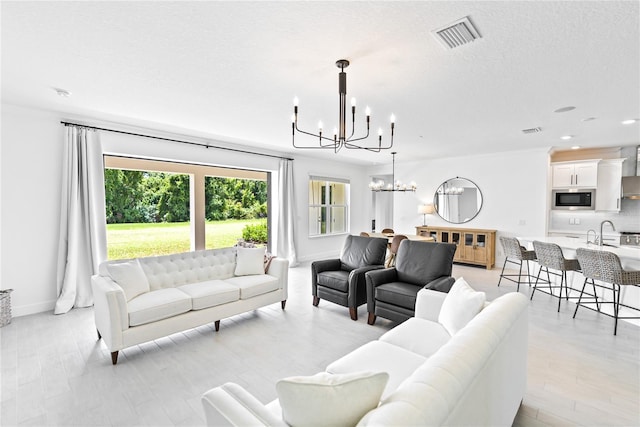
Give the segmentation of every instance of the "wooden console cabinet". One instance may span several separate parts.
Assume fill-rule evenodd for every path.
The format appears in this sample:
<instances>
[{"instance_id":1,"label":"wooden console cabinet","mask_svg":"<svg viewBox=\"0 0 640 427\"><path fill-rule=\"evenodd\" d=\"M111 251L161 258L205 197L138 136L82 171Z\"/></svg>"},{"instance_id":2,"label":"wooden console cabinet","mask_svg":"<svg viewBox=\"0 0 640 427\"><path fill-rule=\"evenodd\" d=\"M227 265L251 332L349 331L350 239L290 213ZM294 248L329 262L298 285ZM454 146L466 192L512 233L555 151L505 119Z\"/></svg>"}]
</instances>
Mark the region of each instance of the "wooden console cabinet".
<instances>
[{"instance_id":1,"label":"wooden console cabinet","mask_svg":"<svg viewBox=\"0 0 640 427\"><path fill-rule=\"evenodd\" d=\"M454 257L454 262L479 265L483 265L488 269L494 268L495 262L496 230L462 228L431 226L416 226L416 235L435 237L436 242L451 243L455 243L457 247Z\"/></svg>"}]
</instances>

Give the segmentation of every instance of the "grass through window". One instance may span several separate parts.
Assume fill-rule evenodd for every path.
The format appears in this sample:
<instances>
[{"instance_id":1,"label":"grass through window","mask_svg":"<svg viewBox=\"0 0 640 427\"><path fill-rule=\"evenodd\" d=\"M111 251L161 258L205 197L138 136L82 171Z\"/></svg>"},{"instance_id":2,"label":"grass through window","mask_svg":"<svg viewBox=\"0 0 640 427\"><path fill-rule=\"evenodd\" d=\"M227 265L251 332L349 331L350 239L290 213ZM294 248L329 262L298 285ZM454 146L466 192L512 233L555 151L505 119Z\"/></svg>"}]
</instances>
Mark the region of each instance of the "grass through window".
<instances>
[{"instance_id":1,"label":"grass through window","mask_svg":"<svg viewBox=\"0 0 640 427\"><path fill-rule=\"evenodd\" d=\"M190 224L186 221L176 223L141 223L107 224L108 260L120 259L169 254L190 251ZM239 220L207 221L205 226L206 242L206 249L228 247L233 246L242 236L242 230L246 225L264 223L266 219L255 219L253 220Z\"/></svg>"}]
</instances>

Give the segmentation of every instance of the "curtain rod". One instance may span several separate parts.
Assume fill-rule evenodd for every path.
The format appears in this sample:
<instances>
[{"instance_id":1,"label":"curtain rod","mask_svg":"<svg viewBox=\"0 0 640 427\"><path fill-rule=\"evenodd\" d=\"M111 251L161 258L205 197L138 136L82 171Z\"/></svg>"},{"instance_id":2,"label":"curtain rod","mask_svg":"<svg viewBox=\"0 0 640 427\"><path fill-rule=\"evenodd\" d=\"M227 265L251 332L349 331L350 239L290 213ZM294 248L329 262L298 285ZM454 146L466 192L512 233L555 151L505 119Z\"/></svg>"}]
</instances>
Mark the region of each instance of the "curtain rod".
<instances>
[{"instance_id":1,"label":"curtain rod","mask_svg":"<svg viewBox=\"0 0 640 427\"><path fill-rule=\"evenodd\" d=\"M85 125L71 122L61 121L59 122L65 126L78 126L90 129L110 132L134 136L180 143L210 148L230 151L247 154L256 155L287 160L293 161L295 159L275 155L267 154L232 148L205 144L189 141L168 138L155 136L136 133L118 130Z\"/></svg>"}]
</instances>

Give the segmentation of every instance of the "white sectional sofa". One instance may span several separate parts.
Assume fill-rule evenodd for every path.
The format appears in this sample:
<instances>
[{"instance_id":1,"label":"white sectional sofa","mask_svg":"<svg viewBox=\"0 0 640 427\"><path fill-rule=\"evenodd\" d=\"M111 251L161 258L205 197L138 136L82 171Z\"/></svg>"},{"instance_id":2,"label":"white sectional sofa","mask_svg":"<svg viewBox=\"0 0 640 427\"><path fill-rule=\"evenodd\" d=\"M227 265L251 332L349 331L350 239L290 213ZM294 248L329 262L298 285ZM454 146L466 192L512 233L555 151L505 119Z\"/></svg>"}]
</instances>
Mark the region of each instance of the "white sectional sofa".
<instances>
[{"instance_id":1,"label":"white sectional sofa","mask_svg":"<svg viewBox=\"0 0 640 427\"><path fill-rule=\"evenodd\" d=\"M98 333L111 353L112 363L116 365L119 350L127 347L213 322L218 332L221 319L279 302L284 310L287 297L288 275L288 260L274 258L265 263L265 249L232 247L222 249L202 250L169 255L148 257L126 260L107 261L100 265L98 274L91 277L94 300L95 323Z\"/></svg>"},{"instance_id":2,"label":"white sectional sofa","mask_svg":"<svg viewBox=\"0 0 640 427\"><path fill-rule=\"evenodd\" d=\"M234 425L312 425L333 424L368 426L467 426L471 425L511 426L526 390L528 323L528 300L523 294L509 293L486 304L483 293L462 292L467 301L460 304L460 290L465 286L459 278L449 294L424 289L418 292L415 316L387 332L378 340L367 343L329 365L325 373L310 377L294 377L278 381L276 388L279 398L265 406L239 385L230 383L211 389L203 395L202 400L208 425L217 425L226 421ZM360 407L360 413L352 414L355 396L367 397L374 388L378 390L372 408ZM389 374L386 386L378 387L380 373ZM353 376L361 371L360 386L355 386ZM311 419L304 419L304 414L310 414Z\"/></svg>"}]
</instances>

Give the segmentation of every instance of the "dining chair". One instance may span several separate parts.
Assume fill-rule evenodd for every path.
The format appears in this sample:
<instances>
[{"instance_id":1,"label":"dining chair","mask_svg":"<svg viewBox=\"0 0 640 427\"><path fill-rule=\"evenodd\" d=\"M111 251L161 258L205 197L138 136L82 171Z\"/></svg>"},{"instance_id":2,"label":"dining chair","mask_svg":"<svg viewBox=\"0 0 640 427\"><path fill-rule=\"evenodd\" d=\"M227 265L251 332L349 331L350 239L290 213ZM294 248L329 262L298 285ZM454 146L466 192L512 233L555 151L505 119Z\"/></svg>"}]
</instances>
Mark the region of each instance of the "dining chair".
<instances>
[{"instance_id":1,"label":"dining chair","mask_svg":"<svg viewBox=\"0 0 640 427\"><path fill-rule=\"evenodd\" d=\"M397 253L399 247L402 240L409 239L406 235L399 234L394 236L389 246L389 255L387 258L385 265L386 268L394 267Z\"/></svg>"}]
</instances>

